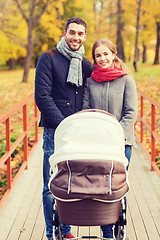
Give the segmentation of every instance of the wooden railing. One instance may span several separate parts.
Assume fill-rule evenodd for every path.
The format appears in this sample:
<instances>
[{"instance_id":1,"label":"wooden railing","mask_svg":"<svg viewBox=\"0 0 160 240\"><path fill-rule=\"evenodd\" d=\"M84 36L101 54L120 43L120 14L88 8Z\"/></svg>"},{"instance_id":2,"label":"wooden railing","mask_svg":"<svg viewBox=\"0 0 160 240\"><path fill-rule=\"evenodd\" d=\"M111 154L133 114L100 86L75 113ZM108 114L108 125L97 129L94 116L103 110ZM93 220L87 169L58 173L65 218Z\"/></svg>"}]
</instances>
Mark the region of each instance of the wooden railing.
<instances>
[{"instance_id":1,"label":"wooden railing","mask_svg":"<svg viewBox=\"0 0 160 240\"><path fill-rule=\"evenodd\" d=\"M22 171L27 168L28 163L28 159L38 141L38 122L39 116L37 108L34 99L34 94L32 94L26 98L10 110L2 115L0 116L0 120L1 128L3 124L4 129L5 127L4 135L5 133L6 145L6 151L0 159L0 169L2 169L2 166L6 165L7 167L7 189L0 202L0 207L1 207L16 181ZM21 165L18 170L15 177L13 178L12 174L11 161L11 157L13 153L19 144L21 144L24 146L20 149L23 151L23 159ZM22 122L22 132L13 143L11 146L11 131L12 133L13 129L11 129L10 124L12 118L15 118L15 115L20 112L21 112L22 116L21 122ZM30 146L30 151L28 151L28 133L31 128L35 128L34 129L32 134L34 134L34 138L31 148ZM32 114L28 114L27 107L30 106L28 111L32 112ZM15 126L18 127L19 121L18 122ZM30 123L28 123L28 120L30 120ZM31 115L33 116L28 116Z\"/></svg>"},{"instance_id":2,"label":"wooden railing","mask_svg":"<svg viewBox=\"0 0 160 240\"><path fill-rule=\"evenodd\" d=\"M160 103L159 103L147 95L139 89L137 89L139 101L139 112L137 121L135 125L135 132L143 148L147 154L151 161L151 170L155 170L158 174L160 177L160 168L159 170L160 162Z\"/></svg>"},{"instance_id":3,"label":"wooden railing","mask_svg":"<svg viewBox=\"0 0 160 240\"><path fill-rule=\"evenodd\" d=\"M38 120L39 118L36 105L34 99L34 93L29 96L13 108L7 112L0 116L0 124L5 124L6 146L6 151L0 159L0 170L3 164L7 164L7 189L3 197L0 202L0 207L1 207L16 181L22 171L27 168L28 163L28 159L38 141ZM160 155L159 151L160 141L159 133L160 129L160 104L145 94L141 90L137 89L138 94L139 98L139 113L135 127L135 133L143 147L145 151L151 160L151 170L156 170L160 177L160 170L158 166L160 162ZM10 122L11 117L15 114L21 110L23 114L22 123L23 121L23 130L22 132L11 146L10 135L11 135ZM17 147L23 141L23 162L16 175L12 180L11 156ZM34 138L35 136L34 143L30 151L28 151L28 134L29 130L34 127ZM33 107L34 105L34 113L31 121L29 124L28 121L27 107L30 101ZM151 109L149 113L148 105Z\"/></svg>"}]
</instances>

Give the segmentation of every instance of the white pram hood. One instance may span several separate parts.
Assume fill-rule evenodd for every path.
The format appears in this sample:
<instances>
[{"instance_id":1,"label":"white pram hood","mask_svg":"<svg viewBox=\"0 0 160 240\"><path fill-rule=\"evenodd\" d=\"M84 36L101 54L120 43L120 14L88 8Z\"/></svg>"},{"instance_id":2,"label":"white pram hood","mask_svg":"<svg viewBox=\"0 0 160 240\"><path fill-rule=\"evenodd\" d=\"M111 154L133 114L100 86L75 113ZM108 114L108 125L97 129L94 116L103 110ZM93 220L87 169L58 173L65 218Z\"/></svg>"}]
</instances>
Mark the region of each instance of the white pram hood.
<instances>
[{"instance_id":1,"label":"white pram hood","mask_svg":"<svg viewBox=\"0 0 160 240\"><path fill-rule=\"evenodd\" d=\"M50 163L52 168L55 169L57 163L68 160L79 160L83 159L98 160L108 160L119 161L123 163L126 168L128 161L125 155L125 150L124 133L122 128L120 124L116 118L112 115L104 111L93 109L95 110L85 110L72 115L66 118L60 123L55 132L55 147L54 154L50 158Z\"/></svg>"}]
</instances>

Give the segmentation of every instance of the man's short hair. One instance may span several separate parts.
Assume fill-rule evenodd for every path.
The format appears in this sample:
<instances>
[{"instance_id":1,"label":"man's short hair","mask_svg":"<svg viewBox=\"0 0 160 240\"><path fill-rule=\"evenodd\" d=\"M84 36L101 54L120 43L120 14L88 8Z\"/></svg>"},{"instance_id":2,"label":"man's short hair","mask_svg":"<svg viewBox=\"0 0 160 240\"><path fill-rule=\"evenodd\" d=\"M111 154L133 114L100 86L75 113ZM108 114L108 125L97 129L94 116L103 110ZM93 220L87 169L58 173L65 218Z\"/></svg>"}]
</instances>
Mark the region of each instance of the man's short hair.
<instances>
[{"instance_id":1,"label":"man's short hair","mask_svg":"<svg viewBox=\"0 0 160 240\"><path fill-rule=\"evenodd\" d=\"M65 28L66 33L69 25L69 24L74 23L82 25L85 27L85 32L87 32L87 25L85 21L81 18L77 17L72 17L74 18L70 18L67 22L66 21Z\"/></svg>"}]
</instances>

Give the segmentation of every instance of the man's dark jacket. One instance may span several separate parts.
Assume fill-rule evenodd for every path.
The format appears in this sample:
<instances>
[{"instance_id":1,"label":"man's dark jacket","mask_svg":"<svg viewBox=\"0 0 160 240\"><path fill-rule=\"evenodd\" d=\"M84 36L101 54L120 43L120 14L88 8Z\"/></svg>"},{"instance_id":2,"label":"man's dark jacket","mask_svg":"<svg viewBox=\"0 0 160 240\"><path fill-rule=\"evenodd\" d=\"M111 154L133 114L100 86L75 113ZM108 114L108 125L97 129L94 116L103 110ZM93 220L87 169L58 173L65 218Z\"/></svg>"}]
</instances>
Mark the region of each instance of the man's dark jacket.
<instances>
[{"instance_id":1,"label":"man's dark jacket","mask_svg":"<svg viewBox=\"0 0 160 240\"><path fill-rule=\"evenodd\" d=\"M85 57L82 62L83 87L77 87L74 85L67 83L67 79L70 63L68 59L59 53L57 49L52 49L47 52L42 54L39 59L36 69L35 86L35 100L38 107L41 113L41 119L39 125L47 128L51 128L55 129L64 118L82 109L84 87L86 79L91 76L91 64Z\"/></svg>"}]
</instances>

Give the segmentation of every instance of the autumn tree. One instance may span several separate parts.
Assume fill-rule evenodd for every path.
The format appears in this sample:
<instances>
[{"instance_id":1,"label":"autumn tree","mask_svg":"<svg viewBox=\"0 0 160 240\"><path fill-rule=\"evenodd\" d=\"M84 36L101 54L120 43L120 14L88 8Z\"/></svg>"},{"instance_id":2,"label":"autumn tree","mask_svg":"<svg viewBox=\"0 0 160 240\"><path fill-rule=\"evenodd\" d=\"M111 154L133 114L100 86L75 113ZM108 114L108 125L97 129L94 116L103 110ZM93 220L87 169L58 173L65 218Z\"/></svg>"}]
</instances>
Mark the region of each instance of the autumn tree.
<instances>
[{"instance_id":1,"label":"autumn tree","mask_svg":"<svg viewBox=\"0 0 160 240\"><path fill-rule=\"evenodd\" d=\"M1 0L0 3L0 12L1 10L0 19L0 65L5 65L5 64L9 65L9 69L15 68L14 67L14 65L17 59L25 56L26 52L25 46L26 42L26 24L23 20L20 14L17 10L16 6L13 6L13 4L12 0L3 1Z\"/></svg>"},{"instance_id":2,"label":"autumn tree","mask_svg":"<svg viewBox=\"0 0 160 240\"><path fill-rule=\"evenodd\" d=\"M62 18L64 14L64 2L67 0L60 0L56 1L50 1L47 9L41 18L37 25L39 27L37 28L36 29L36 35L41 35L41 38L43 38L43 43L40 43L41 47L40 52L42 51L46 51L50 48L53 48L60 40L62 36L62 33L64 25L63 22L64 22ZM35 41L35 45L39 44L37 38L37 41ZM45 34L45 39L44 37Z\"/></svg>"},{"instance_id":3,"label":"autumn tree","mask_svg":"<svg viewBox=\"0 0 160 240\"><path fill-rule=\"evenodd\" d=\"M139 30L139 24L140 18L141 6L142 0L139 0L138 5L137 14L136 29L135 45L135 49L134 58L133 65L136 73L138 71L137 67L138 53L138 44Z\"/></svg>"},{"instance_id":4,"label":"autumn tree","mask_svg":"<svg viewBox=\"0 0 160 240\"><path fill-rule=\"evenodd\" d=\"M44 52L51 48L54 48L61 38L65 23L69 18L75 16L84 18L88 26L87 35L87 39L84 43L85 47L85 55L91 59L91 49L94 42L99 38L107 38L117 45L118 54L124 61L134 61L136 58L136 65L140 55L143 56L142 61L145 62L148 54L149 59L158 64L159 60L159 24L160 1L158 0L153 1L149 0L142 1L141 12L141 16L139 20L139 26L137 30L137 9L139 0L82 0L29 0L8 0L6 1L0 0L0 8L1 12L0 17L0 65L8 63L12 67L13 63L18 60L22 64L25 57L25 67L23 81L27 81L27 76L29 69L30 63L35 66L38 59L42 52Z\"/></svg>"},{"instance_id":5,"label":"autumn tree","mask_svg":"<svg viewBox=\"0 0 160 240\"><path fill-rule=\"evenodd\" d=\"M35 26L42 16L46 10L49 2L51 0L47 0L45 1L41 0L37 1L38 0L32 0L28 2L27 2L24 0L12 0L16 3L19 10L24 20L26 21L28 29L27 44L26 48L27 54L25 60L24 71L23 78L22 82L27 82L28 80L28 76L31 60L32 55L33 39L33 31Z\"/></svg>"},{"instance_id":6,"label":"autumn tree","mask_svg":"<svg viewBox=\"0 0 160 240\"><path fill-rule=\"evenodd\" d=\"M144 23L142 26L143 30L143 36L142 45L143 49L142 56L142 63L145 63L147 60L147 45L146 36L145 32L146 34L147 24ZM145 16L145 10L142 15L143 16Z\"/></svg>"},{"instance_id":7,"label":"autumn tree","mask_svg":"<svg viewBox=\"0 0 160 240\"><path fill-rule=\"evenodd\" d=\"M123 22L123 17L122 15L124 10L122 10L121 1L122 0L117 0L117 42L116 40L117 46L117 53L120 58L124 61L125 61L125 56L123 42L122 34L123 30L124 23Z\"/></svg>"},{"instance_id":8,"label":"autumn tree","mask_svg":"<svg viewBox=\"0 0 160 240\"><path fill-rule=\"evenodd\" d=\"M84 0L78 1L80 0L75 0L69 1L71 0L66 0L63 5L64 7L64 14L65 15L61 16L62 22L62 29L64 29L66 21L70 18L75 16L78 17L82 18L86 21L87 25L87 41L84 42L85 50L85 56L86 56L91 59L91 49L93 42L95 38L94 34L95 34L94 24L95 24L94 18L93 3L97 0L93 0L87 1L89 0Z\"/></svg>"},{"instance_id":9,"label":"autumn tree","mask_svg":"<svg viewBox=\"0 0 160 240\"><path fill-rule=\"evenodd\" d=\"M106 1L104 0L95 0L94 2L93 0L93 4L94 20L94 27L97 38L101 38L101 35L105 33L105 29L104 27L106 20L106 11L105 13L106 7Z\"/></svg>"},{"instance_id":10,"label":"autumn tree","mask_svg":"<svg viewBox=\"0 0 160 240\"><path fill-rule=\"evenodd\" d=\"M155 53L154 64L158 64L159 62L159 57L160 41L160 0L155 0L153 4L154 4L154 13L153 13L155 21L156 27L156 34L157 32L156 44Z\"/></svg>"},{"instance_id":11,"label":"autumn tree","mask_svg":"<svg viewBox=\"0 0 160 240\"><path fill-rule=\"evenodd\" d=\"M160 21L158 21L156 22L157 32L157 37L156 46L155 55L154 64L158 64L159 62L159 55L160 41Z\"/></svg>"},{"instance_id":12,"label":"autumn tree","mask_svg":"<svg viewBox=\"0 0 160 240\"><path fill-rule=\"evenodd\" d=\"M142 62L145 62L145 60L147 53L147 49L152 48L153 50L153 52L155 48L154 56L155 60L157 59L159 52L158 48L159 44L158 45L159 33L158 28L156 23L159 21L160 17L159 13L160 11L160 1L158 0L153 1L155 2L148 0L146 0L142 2L142 4L141 9L142 13L140 21L141 29L140 39L142 44L143 49L142 56L143 57Z\"/></svg>"}]
</instances>

